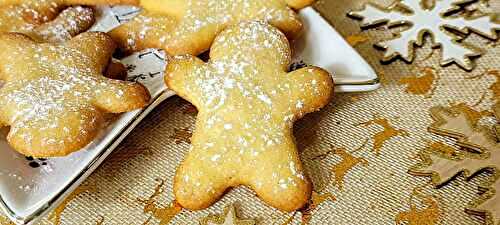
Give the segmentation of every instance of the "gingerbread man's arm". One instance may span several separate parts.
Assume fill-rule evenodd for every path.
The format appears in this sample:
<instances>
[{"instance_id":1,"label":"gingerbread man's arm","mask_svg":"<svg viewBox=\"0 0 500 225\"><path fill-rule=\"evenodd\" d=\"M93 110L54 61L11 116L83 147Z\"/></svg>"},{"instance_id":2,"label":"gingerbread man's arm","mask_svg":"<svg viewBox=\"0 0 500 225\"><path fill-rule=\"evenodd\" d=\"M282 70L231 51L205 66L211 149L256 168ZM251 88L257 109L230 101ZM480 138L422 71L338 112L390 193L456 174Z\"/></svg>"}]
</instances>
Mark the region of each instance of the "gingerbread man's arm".
<instances>
[{"instance_id":1,"label":"gingerbread man's arm","mask_svg":"<svg viewBox=\"0 0 500 225\"><path fill-rule=\"evenodd\" d=\"M95 88L93 104L106 112L115 113L120 113L144 107L149 102L150 98L149 92L141 84L109 79L104 77L102 74L109 63L115 49L115 45L112 39L106 34L98 32L88 32L77 36L68 42L66 45L79 51L84 55L89 56L85 59L91 61L86 63L89 68L95 68L94 72L97 80L98 81Z\"/></svg>"},{"instance_id":2,"label":"gingerbread man's arm","mask_svg":"<svg viewBox=\"0 0 500 225\"><path fill-rule=\"evenodd\" d=\"M36 40L43 42L61 42L66 41L79 34L87 30L94 24L95 20L94 13L92 9L87 7L76 6L74 7L70 7L62 11L54 20L41 25L35 28L30 36Z\"/></svg>"},{"instance_id":3,"label":"gingerbread man's arm","mask_svg":"<svg viewBox=\"0 0 500 225\"><path fill-rule=\"evenodd\" d=\"M206 66L204 62L198 58L190 55L183 56L177 56L170 60L168 65L166 71L165 81L168 87L174 91L180 96L194 104L199 110L202 106L202 102L200 100L202 99L201 92L201 87L199 87L202 77L196 77L195 70Z\"/></svg>"},{"instance_id":4,"label":"gingerbread man's arm","mask_svg":"<svg viewBox=\"0 0 500 225\"><path fill-rule=\"evenodd\" d=\"M87 68L94 70L98 74L102 74L109 63L111 59L112 55L116 48L116 44L107 34L100 32L85 32L73 38L69 41L65 43L66 46L74 49L81 52L83 55L87 56L86 59Z\"/></svg>"},{"instance_id":5,"label":"gingerbread man's arm","mask_svg":"<svg viewBox=\"0 0 500 225\"><path fill-rule=\"evenodd\" d=\"M333 80L328 72L318 67L307 67L288 73L288 83L292 90L290 98L292 113L299 116L316 111L328 104L333 94L333 86L334 88Z\"/></svg>"}]
</instances>

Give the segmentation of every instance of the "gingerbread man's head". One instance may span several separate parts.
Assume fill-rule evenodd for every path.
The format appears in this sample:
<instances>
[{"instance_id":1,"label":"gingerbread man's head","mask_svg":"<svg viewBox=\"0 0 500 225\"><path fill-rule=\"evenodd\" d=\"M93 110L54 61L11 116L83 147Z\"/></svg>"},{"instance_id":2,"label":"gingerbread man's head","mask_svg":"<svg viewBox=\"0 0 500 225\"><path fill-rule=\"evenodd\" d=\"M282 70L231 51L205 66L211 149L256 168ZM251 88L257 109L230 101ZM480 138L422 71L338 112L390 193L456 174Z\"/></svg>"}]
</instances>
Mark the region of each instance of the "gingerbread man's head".
<instances>
[{"instance_id":1,"label":"gingerbread man's head","mask_svg":"<svg viewBox=\"0 0 500 225\"><path fill-rule=\"evenodd\" d=\"M226 189L240 185L245 185L253 189L267 203L280 209L288 211L296 210L304 205L310 196L311 186L303 170L292 134L293 122L307 113L318 110L329 102L333 88L333 82L328 72L316 67L309 67L291 72L286 71L291 59L291 50L285 35L272 26L262 22L243 22L226 29L216 38L210 52L210 60L206 63L197 58L190 56L177 57L168 65L166 80L168 86L182 97L193 103L199 110L191 151L177 171L174 187L176 198L185 208L198 209L207 207L220 197Z\"/></svg>"}]
</instances>

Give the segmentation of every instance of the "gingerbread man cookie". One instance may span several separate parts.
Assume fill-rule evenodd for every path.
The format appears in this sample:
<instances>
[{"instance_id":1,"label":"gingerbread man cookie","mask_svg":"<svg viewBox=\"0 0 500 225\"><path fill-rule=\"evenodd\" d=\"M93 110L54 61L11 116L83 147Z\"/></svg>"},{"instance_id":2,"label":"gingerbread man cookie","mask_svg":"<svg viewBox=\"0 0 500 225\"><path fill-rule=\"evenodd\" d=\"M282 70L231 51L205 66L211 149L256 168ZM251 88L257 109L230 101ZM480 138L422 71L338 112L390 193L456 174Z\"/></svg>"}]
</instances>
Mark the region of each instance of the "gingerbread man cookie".
<instances>
[{"instance_id":1,"label":"gingerbread man cookie","mask_svg":"<svg viewBox=\"0 0 500 225\"><path fill-rule=\"evenodd\" d=\"M6 33L0 35L0 57L3 61L0 65L0 81L4 84L0 89L0 125L11 126L7 139L14 149L27 156L46 157L63 156L83 148L93 140L104 123L104 116L110 113L121 113L144 107L149 101L149 93L143 86L136 83L114 80L104 77L102 73L108 64L116 46L110 37L103 33L88 32L77 36L64 44L37 43L28 37L21 34Z\"/></svg>"},{"instance_id":2,"label":"gingerbread man cookie","mask_svg":"<svg viewBox=\"0 0 500 225\"><path fill-rule=\"evenodd\" d=\"M83 5L118 4L135 4L136 0L89 0L85 1L69 0L0 0L0 32L16 32L25 34L38 41L47 42L62 42L68 40L72 37L89 29L94 24L95 20L94 12L91 8L78 6L69 6L74 4Z\"/></svg>"},{"instance_id":3,"label":"gingerbread man cookie","mask_svg":"<svg viewBox=\"0 0 500 225\"><path fill-rule=\"evenodd\" d=\"M147 48L162 48L171 55L189 54L198 55L209 49L210 45L217 34L226 27L237 23L241 21L254 20L266 21L282 30L288 37L293 38L299 35L302 28L302 23L293 9L300 9L312 4L313 0L141 0L139 5L145 10L135 18L112 31L110 35L125 49L129 51L137 51Z\"/></svg>"},{"instance_id":4,"label":"gingerbread man cookie","mask_svg":"<svg viewBox=\"0 0 500 225\"><path fill-rule=\"evenodd\" d=\"M270 25L260 22L243 22L226 29L216 38L210 52L210 60L207 64L197 58L189 56L175 56L168 66L165 79L168 86L182 97L194 104L199 110L195 131L192 138L192 149L177 171L174 183L174 191L177 201L183 206L190 209L202 209L209 206L222 196L226 189L240 185L246 185L255 191L259 197L272 206L287 211L293 211L305 205L311 195L311 185L303 170L292 134L293 123L307 113L318 110L327 104L332 96L333 82L328 72L316 67L307 67L288 73L287 68L291 60L291 50L285 35Z\"/></svg>"},{"instance_id":5,"label":"gingerbread man cookie","mask_svg":"<svg viewBox=\"0 0 500 225\"><path fill-rule=\"evenodd\" d=\"M70 7L64 11L62 6L51 1L45 1L31 0L18 4L0 5L0 32L16 32L25 34L39 41L64 41L69 39L73 36L86 30L94 23L94 14L91 8L77 7ZM58 13L62 10L61 14Z\"/></svg>"}]
</instances>

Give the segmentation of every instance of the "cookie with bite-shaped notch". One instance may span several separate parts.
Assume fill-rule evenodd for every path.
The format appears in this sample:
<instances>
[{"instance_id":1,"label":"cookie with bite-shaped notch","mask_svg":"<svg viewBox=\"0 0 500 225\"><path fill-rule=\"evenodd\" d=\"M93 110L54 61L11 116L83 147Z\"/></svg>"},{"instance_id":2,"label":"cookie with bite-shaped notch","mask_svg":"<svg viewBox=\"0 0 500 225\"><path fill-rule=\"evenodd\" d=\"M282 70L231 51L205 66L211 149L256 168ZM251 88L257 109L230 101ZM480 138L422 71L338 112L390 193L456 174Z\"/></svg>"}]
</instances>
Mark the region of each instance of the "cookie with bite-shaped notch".
<instances>
[{"instance_id":1,"label":"cookie with bite-shaped notch","mask_svg":"<svg viewBox=\"0 0 500 225\"><path fill-rule=\"evenodd\" d=\"M268 22L281 30L290 38L294 38L301 34L302 24L295 11L312 4L314 0L140 0L138 6L142 7L143 11L130 21L113 30L110 34L122 48L129 52L141 50L147 48L158 48L163 49L171 55L187 54L198 55L208 50L216 35L227 26L250 20L259 20Z\"/></svg>"},{"instance_id":2,"label":"cookie with bite-shaped notch","mask_svg":"<svg viewBox=\"0 0 500 225\"><path fill-rule=\"evenodd\" d=\"M292 211L303 207L311 196L311 185L302 166L292 132L294 122L306 114L318 110L327 104L332 97L334 85L331 76L325 70L315 67L308 67L290 72L286 72L291 60L291 52L289 44L284 34L272 26L262 22L243 22L223 30L216 38L210 50L210 59L207 63L193 56L176 56L169 62L165 77L167 85L179 95L194 104L199 110L195 131L192 138L192 146L187 156L177 170L174 182L174 191L176 199L181 205L189 209L202 209L208 207L221 197L228 188L244 185L254 190L260 198L273 207L287 211Z\"/></svg>"},{"instance_id":3,"label":"cookie with bite-shaped notch","mask_svg":"<svg viewBox=\"0 0 500 225\"><path fill-rule=\"evenodd\" d=\"M92 141L104 124L104 117L108 114L120 113L142 108L149 102L150 96L147 90L140 84L106 78L102 74L109 63L116 46L111 38L105 33L85 32L62 44L38 43L25 35L10 33L0 34L0 57L3 61L0 65L0 82L4 83L0 90L0 126L10 126L7 139L13 148L24 155L42 158L67 155L84 147Z\"/></svg>"}]
</instances>

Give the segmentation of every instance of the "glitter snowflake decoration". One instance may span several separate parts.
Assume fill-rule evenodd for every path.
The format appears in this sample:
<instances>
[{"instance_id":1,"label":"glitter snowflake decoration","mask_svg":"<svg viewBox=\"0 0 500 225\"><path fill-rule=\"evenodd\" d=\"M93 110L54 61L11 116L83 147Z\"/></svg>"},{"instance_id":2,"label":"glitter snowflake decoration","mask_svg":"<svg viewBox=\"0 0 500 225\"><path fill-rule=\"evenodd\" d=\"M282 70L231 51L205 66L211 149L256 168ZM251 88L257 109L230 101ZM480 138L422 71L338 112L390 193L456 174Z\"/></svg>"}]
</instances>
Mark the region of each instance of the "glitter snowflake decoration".
<instances>
[{"instance_id":1,"label":"glitter snowflake decoration","mask_svg":"<svg viewBox=\"0 0 500 225\"><path fill-rule=\"evenodd\" d=\"M443 66L454 63L467 70L472 70L474 66L470 57L479 56L480 52L464 45L459 42L459 37L453 33L456 32L467 35L473 32L494 40L498 38L496 30L500 29L500 24L494 23L490 15L485 15L466 18L457 15L457 13L463 10L465 4L473 2L470 0L461 2L450 0L436 0L433 6L427 7L424 3L417 0L409 0L405 1L399 1L386 9L368 2L362 10L350 12L349 16L362 20L362 28L371 27L385 23L390 26L408 25L410 28L398 33L394 38L379 43L375 45L386 50L382 61L389 61L399 56L404 60L408 62L412 62L414 58L414 49L415 45L422 46L425 34L430 34L432 38L432 47L441 47L441 55L440 64ZM406 12L396 9L403 8Z\"/></svg>"}]
</instances>

